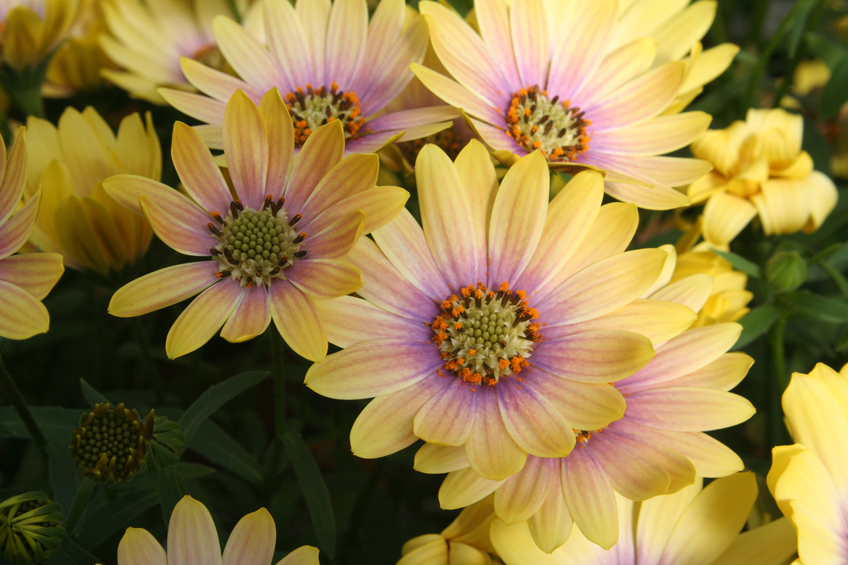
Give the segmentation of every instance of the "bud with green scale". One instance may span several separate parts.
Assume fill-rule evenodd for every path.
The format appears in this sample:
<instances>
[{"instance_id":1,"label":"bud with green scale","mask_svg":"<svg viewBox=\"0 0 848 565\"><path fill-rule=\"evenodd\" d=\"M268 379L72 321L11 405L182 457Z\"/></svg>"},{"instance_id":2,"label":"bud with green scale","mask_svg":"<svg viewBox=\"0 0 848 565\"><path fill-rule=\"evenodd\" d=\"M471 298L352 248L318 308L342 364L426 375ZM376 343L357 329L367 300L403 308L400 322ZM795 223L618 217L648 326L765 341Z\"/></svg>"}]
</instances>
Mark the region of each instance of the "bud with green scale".
<instances>
[{"instance_id":1,"label":"bud with green scale","mask_svg":"<svg viewBox=\"0 0 848 565\"><path fill-rule=\"evenodd\" d=\"M60 505L50 500L45 493L38 492L29 492L11 498L0 503L0 550L7 563L20 565L46 562L50 555L59 545L65 537L64 520Z\"/></svg>"}]
</instances>

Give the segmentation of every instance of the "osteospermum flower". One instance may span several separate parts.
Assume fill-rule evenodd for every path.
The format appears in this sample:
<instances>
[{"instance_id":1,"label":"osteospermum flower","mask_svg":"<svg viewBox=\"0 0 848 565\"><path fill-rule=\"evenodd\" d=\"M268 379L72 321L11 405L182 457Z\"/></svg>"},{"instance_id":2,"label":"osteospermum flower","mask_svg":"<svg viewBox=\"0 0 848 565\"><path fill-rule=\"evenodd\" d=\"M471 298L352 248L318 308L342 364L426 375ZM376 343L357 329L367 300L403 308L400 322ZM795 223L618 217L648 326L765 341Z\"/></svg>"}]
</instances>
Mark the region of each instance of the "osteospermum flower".
<instances>
[{"instance_id":1,"label":"osteospermum flower","mask_svg":"<svg viewBox=\"0 0 848 565\"><path fill-rule=\"evenodd\" d=\"M695 318L688 307L657 300L637 300L659 278L668 254L657 248L624 252L639 222L635 205L618 203L602 206L603 182L599 172L582 172L549 203L549 173L543 157L538 151L519 160L507 173L499 187L490 156L481 143L472 140L453 164L443 151L429 144L420 153L415 167L424 229L406 212L374 233L374 241L361 239L349 257L362 271L364 284L357 295L318 306L326 315L329 340L345 349L310 367L305 384L320 394L339 399L376 398L362 411L351 431L351 449L360 457L379 457L401 450L419 439L457 447L479 475L498 482L523 469L528 453L540 457L561 457L569 453L577 442L573 429L597 429L622 416L625 401L611 384L636 372L654 356L651 339L664 341L684 330Z\"/></svg>"},{"instance_id":2,"label":"osteospermum flower","mask_svg":"<svg viewBox=\"0 0 848 565\"><path fill-rule=\"evenodd\" d=\"M553 20L541 0L516 0L508 6L506 0L475 1L475 12L480 29L480 36L453 11L435 2L421 2L420 9L427 18L435 51L454 79L417 65L412 67L417 77L441 99L465 111L474 127L500 160L509 165L519 156L540 149L553 169L575 170L587 165L606 170L606 192L612 196L645 208L668 209L689 204L686 195L672 188L688 184L710 170L710 164L700 160L657 156L686 146L708 127L711 118L701 111L665 116L686 81L686 62L670 61L649 70L656 56L656 41L649 37L634 40L608 54L617 32L618 4L612 0L571 4L569 18Z\"/></svg>"},{"instance_id":3,"label":"osteospermum flower","mask_svg":"<svg viewBox=\"0 0 848 565\"><path fill-rule=\"evenodd\" d=\"M105 193L102 182L111 175L126 173L159 180L162 168L161 148L149 113L144 123L137 113L123 118L116 136L101 116L90 106L81 113L72 108L65 109L56 127L48 121L30 116L27 121L29 140L26 194L31 198L40 190L43 196L39 214L30 238L30 243L39 250L61 253L67 266L81 270L89 270L105 276L135 262L146 252L152 237L151 227L145 219L121 206Z\"/></svg>"},{"instance_id":4,"label":"osteospermum flower","mask_svg":"<svg viewBox=\"0 0 848 565\"><path fill-rule=\"evenodd\" d=\"M489 565L502 563L497 557L489 539L490 526L494 517L491 495L463 510L450 525L439 534L425 534L411 539L402 546L402 557L395 565L444 565L449 563L453 565Z\"/></svg>"},{"instance_id":5,"label":"osteospermum flower","mask_svg":"<svg viewBox=\"0 0 848 565\"><path fill-rule=\"evenodd\" d=\"M179 121L173 126L172 159L189 197L153 180L123 174L105 182L107 191L124 205L145 213L161 240L183 254L211 259L166 268L137 279L115 292L108 311L119 317L132 317L160 309L201 293L186 309L171 328L166 341L166 353L173 359L203 346L223 325L222 337L235 343L248 340L264 332L272 318L284 339L299 355L318 361L326 355L327 339L315 300L334 298L356 291L362 283L358 268L343 259L361 235L383 225L400 212L409 194L397 187L375 187L379 164L376 155L356 155L343 159L344 143L341 123L332 123L317 130L295 159L293 126L277 89L266 94L258 108L240 91L228 102L223 133L229 171L235 190L231 192L216 163L197 132Z\"/></svg>"},{"instance_id":6,"label":"osteospermum flower","mask_svg":"<svg viewBox=\"0 0 848 565\"><path fill-rule=\"evenodd\" d=\"M184 57L181 69L193 86L210 97L166 89L159 91L173 107L208 124L200 129L210 147L221 148L220 126L226 101L236 89L241 89L256 103L268 89L277 87L283 95L294 122L296 147L300 148L317 128L330 121L339 121L343 126L346 142L345 153L366 153L376 151L402 136L406 140L425 137L449 126L457 111L445 105L377 115L412 79L410 63L421 61L427 45L427 28L420 15L404 29L405 5L402 0L383 0L378 4L369 25L367 0L336 0L331 6L328 0L299 0L294 8L288 0L261 0L268 49L242 27L226 17L215 18L214 30L219 48L240 79L210 69Z\"/></svg>"},{"instance_id":7,"label":"osteospermum flower","mask_svg":"<svg viewBox=\"0 0 848 565\"><path fill-rule=\"evenodd\" d=\"M657 355L635 374L612 384L627 399L623 416L602 428L572 430L579 447L563 458L530 457L522 470L504 481L485 479L470 466L467 450L425 444L416 457L416 470L433 473L450 472L438 494L443 508L461 508L495 491L495 513L509 524L527 520L533 538L541 549L550 553L565 542L575 522L587 539L607 549L616 543L618 535L616 492L630 500L640 501L679 490L693 482L696 476L721 477L742 469L742 462L732 451L703 432L745 422L755 411L745 398L727 392L743 379L754 360L743 353L726 353L737 339L742 328L737 324L719 324L688 330L670 339L655 338ZM709 298L711 287L710 276L696 275L648 292L652 299L682 304L698 311Z\"/></svg>"},{"instance_id":8,"label":"osteospermum flower","mask_svg":"<svg viewBox=\"0 0 848 565\"><path fill-rule=\"evenodd\" d=\"M136 97L158 104L167 104L157 92L157 87L168 86L189 90L193 89L181 70L180 59L185 57L214 69L227 70L226 62L219 49L212 30L212 22L217 15L234 16L230 4L225 0L196 0L162 1L121 0L120 2L104 2L103 6L110 35L100 35L100 43L107 54L123 70L103 69L103 76ZM243 14L247 8L247 1L238 1L237 5Z\"/></svg>"},{"instance_id":9,"label":"osteospermum flower","mask_svg":"<svg viewBox=\"0 0 848 565\"><path fill-rule=\"evenodd\" d=\"M688 193L694 205L705 203L702 222L702 234L709 245L727 250L729 243L757 216L766 235L815 231L830 213L837 202L837 191L832 181L824 174L814 170L812 158L806 151L802 151L803 118L780 109L768 110L749 109L745 122L737 121L724 130L709 130L691 145L694 155L712 162L716 169L690 185Z\"/></svg>"},{"instance_id":10,"label":"osteospermum flower","mask_svg":"<svg viewBox=\"0 0 848 565\"><path fill-rule=\"evenodd\" d=\"M273 559L276 541L275 523L269 512L263 508L241 518L232 531L222 554L216 527L208 510L203 504L186 495L174 508L170 519L167 536L167 552L146 529L128 527L118 546L118 565L270 565ZM303 545L281 560L275 565L319 565L318 548Z\"/></svg>"},{"instance_id":11,"label":"osteospermum flower","mask_svg":"<svg viewBox=\"0 0 848 565\"><path fill-rule=\"evenodd\" d=\"M844 563L848 552L848 521L845 510L848 496L848 468L845 463L848 453L848 444L843 433L848 423L848 364L838 373L820 362L809 374L794 373L790 383L783 395L783 408L795 445L774 447L773 452L773 464L768 476L768 485L780 508L796 529L798 537L798 565L824 565Z\"/></svg>"},{"instance_id":12,"label":"osteospermum flower","mask_svg":"<svg viewBox=\"0 0 848 565\"><path fill-rule=\"evenodd\" d=\"M783 518L740 534L756 500L758 490L754 473L741 473L714 481L702 489L702 479L674 494L658 497L638 504L618 496L620 540L611 550L605 550L590 542L575 528L567 543L550 556L536 548L528 526L523 521L509 526L503 520L494 520L490 533L492 542L507 565L764 565L784 564L795 551L795 537L790 525Z\"/></svg>"},{"instance_id":13,"label":"osteospermum flower","mask_svg":"<svg viewBox=\"0 0 848 565\"><path fill-rule=\"evenodd\" d=\"M49 313L41 302L58 281L64 270L61 254L45 253L14 255L27 241L37 216L41 193L34 194L25 205L19 208L27 176L25 128L20 129L7 161L5 144L0 138L0 241L0 337L21 340L47 331L49 326Z\"/></svg>"},{"instance_id":14,"label":"osteospermum flower","mask_svg":"<svg viewBox=\"0 0 848 565\"><path fill-rule=\"evenodd\" d=\"M2 37L2 60L17 72L27 67L34 67L44 61L66 36L77 16L79 5L78 0L3 0L0 4L0 33Z\"/></svg>"}]
</instances>

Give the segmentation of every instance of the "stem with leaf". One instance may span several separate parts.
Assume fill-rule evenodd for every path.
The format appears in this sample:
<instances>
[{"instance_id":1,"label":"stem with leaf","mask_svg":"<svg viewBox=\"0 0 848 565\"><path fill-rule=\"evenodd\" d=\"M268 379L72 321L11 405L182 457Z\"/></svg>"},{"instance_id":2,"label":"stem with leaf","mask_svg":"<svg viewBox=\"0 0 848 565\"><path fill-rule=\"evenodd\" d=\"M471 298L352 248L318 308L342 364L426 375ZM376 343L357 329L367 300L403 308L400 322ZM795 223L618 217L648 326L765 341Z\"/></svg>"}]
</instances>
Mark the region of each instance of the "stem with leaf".
<instances>
[{"instance_id":1,"label":"stem with leaf","mask_svg":"<svg viewBox=\"0 0 848 565\"><path fill-rule=\"evenodd\" d=\"M771 361L767 378L768 418L767 429L768 445L783 445L787 439L783 419L783 414L781 402L782 395L788 384L786 373L785 344L785 332L788 319L785 312L778 319L769 331L768 338Z\"/></svg>"},{"instance_id":2,"label":"stem with leaf","mask_svg":"<svg viewBox=\"0 0 848 565\"><path fill-rule=\"evenodd\" d=\"M3 363L2 356L0 356L0 386L14 408L19 417L24 424L43 457L47 460L47 441L29 409L21 393L17 387L11 375Z\"/></svg>"},{"instance_id":3,"label":"stem with leaf","mask_svg":"<svg viewBox=\"0 0 848 565\"><path fill-rule=\"evenodd\" d=\"M95 480L85 477L79 487L72 503L65 522L65 529L68 535L72 536L79 521L88 505L91 496L96 486Z\"/></svg>"}]
</instances>

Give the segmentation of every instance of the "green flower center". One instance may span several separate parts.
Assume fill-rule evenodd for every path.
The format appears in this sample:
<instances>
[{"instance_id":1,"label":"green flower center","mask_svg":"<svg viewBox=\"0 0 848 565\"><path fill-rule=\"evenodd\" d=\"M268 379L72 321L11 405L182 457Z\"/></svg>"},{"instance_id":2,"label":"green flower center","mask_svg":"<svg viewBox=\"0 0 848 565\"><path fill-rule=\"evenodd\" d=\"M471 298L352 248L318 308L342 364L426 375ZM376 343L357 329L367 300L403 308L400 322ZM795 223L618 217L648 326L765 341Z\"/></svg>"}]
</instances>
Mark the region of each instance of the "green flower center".
<instances>
[{"instance_id":1,"label":"green flower center","mask_svg":"<svg viewBox=\"0 0 848 565\"><path fill-rule=\"evenodd\" d=\"M110 404L97 404L93 410L82 417L80 427L75 431L70 448L71 455L84 473L95 477L114 480L119 482L130 477L140 466L144 459L146 443L144 428L135 412L127 409L121 403L112 410Z\"/></svg>"},{"instance_id":2,"label":"green flower center","mask_svg":"<svg viewBox=\"0 0 848 565\"><path fill-rule=\"evenodd\" d=\"M546 91L540 91L537 85L526 89L521 89L513 97L507 110L507 134L512 137L529 152L539 149L549 161L558 161L563 162L572 161L587 150L589 139L585 128L592 123L583 118L584 114L579 108L570 106L568 101L560 102L558 96L552 99L548 98Z\"/></svg>"},{"instance_id":3,"label":"green flower center","mask_svg":"<svg viewBox=\"0 0 848 565\"><path fill-rule=\"evenodd\" d=\"M209 228L213 235L220 243L209 251L220 264L219 279L228 276L239 281L241 286L265 285L269 286L274 278L284 278L283 270L292 265L296 259L306 255L306 251L301 249L306 233L296 233L294 226L300 219L299 213L289 220L286 211L282 208L283 198L275 204L268 195L261 211L243 207L240 202L232 202L229 215L225 219L218 214L212 214L220 225L220 229L210 223Z\"/></svg>"},{"instance_id":4,"label":"green flower center","mask_svg":"<svg viewBox=\"0 0 848 565\"><path fill-rule=\"evenodd\" d=\"M463 288L460 296L453 295L441 304L442 312L431 325L436 336L435 341L445 362L445 368L469 383L492 385L505 376L519 372L530 364L526 359L531 356L534 342L539 341L539 324L533 321L539 316L536 310L528 307L525 291L510 291L507 283L503 283L498 292L490 291L481 283Z\"/></svg>"}]
</instances>

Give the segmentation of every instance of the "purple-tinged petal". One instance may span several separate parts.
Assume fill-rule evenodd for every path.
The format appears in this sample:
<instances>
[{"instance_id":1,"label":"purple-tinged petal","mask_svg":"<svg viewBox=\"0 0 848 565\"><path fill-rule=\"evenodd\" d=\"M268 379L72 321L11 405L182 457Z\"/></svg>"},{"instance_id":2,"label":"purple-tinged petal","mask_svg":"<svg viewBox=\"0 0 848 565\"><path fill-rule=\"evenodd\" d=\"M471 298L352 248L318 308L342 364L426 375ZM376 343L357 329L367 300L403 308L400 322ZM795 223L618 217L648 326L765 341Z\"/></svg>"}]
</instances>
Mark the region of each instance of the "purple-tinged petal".
<instances>
[{"instance_id":1,"label":"purple-tinged petal","mask_svg":"<svg viewBox=\"0 0 848 565\"><path fill-rule=\"evenodd\" d=\"M0 226L4 223L13 213L21 198L26 181L27 173L27 156L25 134L23 130L18 136L12 148L7 165L5 143L0 142L0 177L2 181L0 185Z\"/></svg>"},{"instance_id":2,"label":"purple-tinged petal","mask_svg":"<svg viewBox=\"0 0 848 565\"><path fill-rule=\"evenodd\" d=\"M300 151L295 157L293 171L289 180L285 194L285 207L291 216L299 212L318 184L342 158L344 151L345 143L342 125L340 120L336 120L318 128L310 134Z\"/></svg>"},{"instance_id":3,"label":"purple-tinged petal","mask_svg":"<svg viewBox=\"0 0 848 565\"><path fill-rule=\"evenodd\" d=\"M617 506L613 490L602 467L594 459L590 449L585 443L581 443L570 456L563 460L562 471L562 486L567 506L575 522L585 537L594 543L606 549L611 548L618 540L619 535Z\"/></svg>"},{"instance_id":4,"label":"purple-tinged petal","mask_svg":"<svg viewBox=\"0 0 848 565\"><path fill-rule=\"evenodd\" d=\"M438 97L454 107L462 109L470 115L481 119L493 124L506 124L502 109L485 99L484 95L480 94L461 85L454 80L419 64L412 64L411 69L421 82Z\"/></svg>"},{"instance_id":5,"label":"purple-tinged petal","mask_svg":"<svg viewBox=\"0 0 848 565\"><path fill-rule=\"evenodd\" d=\"M525 88L537 85L541 88L546 82L548 70L550 51L549 27L546 18L546 12L542 0L513 0L510 9L510 27L515 58L522 84Z\"/></svg>"},{"instance_id":6,"label":"purple-tinged petal","mask_svg":"<svg viewBox=\"0 0 848 565\"><path fill-rule=\"evenodd\" d=\"M222 561L218 535L210 513L203 504L189 496L184 496L174 507L169 524L167 540L167 557L169 565L221 565Z\"/></svg>"},{"instance_id":7,"label":"purple-tinged petal","mask_svg":"<svg viewBox=\"0 0 848 565\"><path fill-rule=\"evenodd\" d=\"M285 271L286 276L295 286L308 295L322 299L333 299L353 293L363 285L360 270L344 259L307 259L298 261L291 267Z\"/></svg>"},{"instance_id":8,"label":"purple-tinged petal","mask_svg":"<svg viewBox=\"0 0 848 565\"><path fill-rule=\"evenodd\" d=\"M420 125L449 120L459 117L459 113L457 109L451 106L445 105L439 105L400 111L385 114L368 122L367 126L370 131L397 130L401 130Z\"/></svg>"},{"instance_id":9,"label":"purple-tinged petal","mask_svg":"<svg viewBox=\"0 0 848 565\"><path fill-rule=\"evenodd\" d=\"M756 412L753 406L746 398L727 392L714 390L685 387L670 387L631 393L627 398L628 403L626 417L636 423L652 428L683 432L709 431L733 426L749 419Z\"/></svg>"},{"instance_id":10,"label":"purple-tinged petal","mask_svg":"<svg viewBox=\"0 0 848 565\"><path fill-rule=\"evenodd\" d=\"M422 323L389 313L364 299L346 296L337 299L316 301L316 305L324 322L330 342L342 348L365 341L377 339L388 339L403 336L413 342L428 342L433 336L432 330Z\"/></svg>"},{"instance_id":11,"label":"purple-tinged petal","mask_svg":"<svg viewBox=\"0 0 848 565\"><path fill-rule=\"evenodd\" d=\"M222 559L223 565L268 565L272 561L276 539L276 530L274 521L270 514L264 507L241 518L230 535L223 553Z\"/></svg>"},{"instance_id":12,"label":"purple-tinged petal","mask_svg":"<svg viewBox=\"0 0 848 565\"><path fill-rule=\"evenodd\" d=\"M475 12L480 32L486 47L492 54L494 59L500 62L500 69L511 93L517 92L523 86L519 75L515 51L513 47L510 28L509 5L505 0L475 0L474 5Z\"/></svg>"},{"instance_id":13,"label":"purple-tinged petal","mask_svg":"<svg viewBox=\"0 0 848 565\"><path fill-rule=\"evenodd\" d=\"M0 259L3 259L18 251L28 239L37 216L41 195L40 190L20 209L4 223L0 224Z\"/></svg>"},{"instance_id":14,"label":"purple-tinged petal","mask_svg":"<svg viewBox=\"0 0 848 565\"><path fill-rule=\"evenodd\" d=\"M307 84L312 82L312 77L316 74L312 67L312 62L305 52L304 47L307 43L307 35L291 2L275 0L264 0L262 7L264 16L266 33L270 50L279 66L279 81L276 85L283 88L285 93L295 91L298 86L305 88ZM323 68L320 73L323 77Z\"/></svg>"},{"instance_id":15,"label":"purple-tinged petal","mask_svg":"<svg viewBox=\"0 0 848 565\"><path fill-rule=\"evenodd\" d=\"M628 331L611 329L589 331L550 341L545 341L539 344L530 360L532 364L562 378L577 382L600 383L608 383L618 381L634 374L648 363L655 355L651 341L643 335Z\"/></svg>"},{"instance_id":16,"label":"purple-tinged petal","mask_svg":"<svg viewBox=\"0 0 848 565\"><path fill-rule=\"evenodd\" d=\"M585 430L600 429L619 419L624 415L626 405L624 397L614 386L607 384L578 383L561 378L541 370L534 370L528 379L534 389L559 410L574 429Z\"/></svg>"},{"instance_id":17,"label":"purple-tinged petal","mask_svg":"<svg viewBox=\"0 0 848 565\"><path fill-rule=\"evenodd\" d=\"M246 30L242 26L225 16L219 15L213 20L213 27L218 46L227 61L241 78L260 92L265 92L277 85L282 74L281 70L267 49Z\"/></svg>"},{"instance_id":18,"label":"purple-tinged petal","mask_svg":"<svg viewBox=\"0 0 848 565\"><path fill-rule=\"evenodd\" d=\"M642 501L665 493L670 485L670 475L643 447L643 443L649 443L651 439L636 438L617 431L613 426L592 434L590 448L594 458L602 466L613 489L632 501Z\"/></svg>"},{"instance_id":19,"label":"purple-tinged petal","mask_svg":"<svg viewBox=\"0 0 848 565\"><path fill-rule=\"evenodd\" d=\"M26 253L28 254L14 255L0 260L0 281L8 282L25 290L38 300L43 300L61 277L64 271L62 255L57 253Z\"/></svg>"},{"instance_id":20,"label":"purple-tinged petal","mask_svg":"<svg viewBox=\"0 0 848 565\"><path fill-rule=\"evenodd\" d=\"M226 104L224 102L205 96L189 92L164 88L161 88L156 91L172 106L183 113L208 124L222 124Z\"/></svg>"},{"instance_id":21,"label":"purple-tinged petal","mask_svg":"<svg viewBox=\"0 0 848 565\"><path fill-rule=\"evenodd\" d=\"M365 0L335 0L329 16L327 31L326 54L327 58L325 70L324 83L328 85L335 81L343 90L351 88L352 81L364 56L368 30L368 7Z\"/></svg>"},{"instance_id":22,"label":"purple-tinged petal","mask_svg":"<svg viewBox=\"0 0 848 565\"><path fill-rule=\"evenodd\" d=\"M508 377L499 381L496 386L501 417L510 435L522 450L539 457L566 457L575 446L575 437L571 426L557 409L534 389L530 383L519 381L517 377L513 378Z\"/></svg>"},{"instance_id":23,"label":"purple-tinged petal","mask_svg":"<svg viewBox=\"0 0 848 565\"><path fill-rule=\"evenodd\" d=\"M245 289L238 304L222 329L221 336L226 340L233 343L241 343L262 334L267 328L271 320L270 309L268 305L268 291L266 287L253 286Z\"/></svg>"},{"instance_id":24,"label":"purple-tinged petal","mask_svg":"<svg viewBox=\"0 0 848 565\"><path fill-rule=\"evenodd\" d=\"M200 91L225 105L237 90L242 90L252 99L257 99L261 97L261 93L249 84L229 74L214 69L187 57L180 57L180 63L183 73L191 84Z\"/></svg>"},{"instance_id":25,"label":"purple-tinged petal","mask_svg":"<svg viewBox=\"0 0 848 565\"><path fill-rule=\"evenodd\" d=\"M245 206L255 209L260 209L267 193L265 187L269 158L269 148L265 129L257 106L242 92L238 90L230 100L225 111L223 130L223 139L228 168L236 193Z\"/></svg>"},{"instance_id":26,"label":"purple-tinged petal","mask_svg":"<svg viewBox=\"0 0 848 565\"><path fill-rule=\"evenodd\" d=\"M268 142L268 154L269 158L265 184L265 193L271 195L275 202L284 194L286 185L292 172L294 159L294 142L293 123L290 115L277 89L272 89L264 95L259 105L259 112L265 127L265 132Z\"/></svg>"},{"instance_id":27,"label":"purple-tinged petal","mask_svg":"<svg viewBox=\"0 0 848 565\"><path fill-rule=\"evenodd\" d=\"M414 418L414 434L426 442L439 445L456 446L463 445L471 433L475 418L477 395L468 389L473 386L450 374L442 378L450 383L428 401L420 410Z\"/></svg>"},{"instance_id":28,"label":"purple-tinged petal","mask_svg":"<svg viewBox=\"0 0 848 565\"><path fill-rule=\"evenodd\" d=\"M197 132L182 122L175 122L174 127L171 153L175 168L188 194L202 207L210 212L218 212L225 216L229 209L233 198L217 164Z\"/></svg>"},{"instance_id":29,"label":"purple-tinged petal","mask_svg":"<svg viewBox=\"0 0 848 565\"><path fill-rule=\"evenodd\" d=\"M475 424L466 443L466 453L472 469L478 476L494 481L501 481L521 470L526 463L527 453L514 441L506 427L498 403L498 394L494 387L482 385L475 390L478 397ZM440 490L440 500L443 495Z\"/></svg>"},{"instance_id":30,"label":"purple-tinged petal","mask_svg":"<svg viewBox=\"0 0 848 565\"><path fill-rule=\"evenodd\" d=\"M549 480L559 482L559 470L557 465L557 476L551 476L552 467L548 467L546 459L537 457L528 457L527 463L522 470L505 481L495 493L494 502L495 511L499 518L510 524L516 522L527 520L535 514L545 501L548 491L547 487Z\"/></svg>"},{"instance_id":31,"label":"purple-tinged petal","mask_svg":"<svg viewBox=\"0 0 848 565\"><path fill-rule=\"evenodd\" d=\"M356 154L345 157L332 168L326 174L318 183L299 210L303 217L301 221L305 231L311 231L309 223L331 207L347 198L358 194L375 186L379 171L379 158L375 155Z\"/></svg>"},{"instance_id":32,"label":"purple-tinged petal","mask_svg":"<svg viewBox=\"0 0 848 565\"><path fill-rule=\"evenodd\" d=\"M163 207L150 197L146 195L141 195L139 200L143 212L157 236L172 249L186 255L206 257L210 256L210 249L216 246L219 242L213 238L205 224L199 225L188 225L184 223L185 217L180 214L178 209Z\"/></svg>"},{"instance_id":33,"label":"purple-tinged petal","mask_svg":"<svg viewBox=\"0 0 848 565\"><path fill-rule=\"evenodd\" d=\"M295 3L295 9L303 28L306 42L303 44L309 48L304 49L301 56L310 56L312 63L311 82L318 83L324 80L325 63L327 55L325 49L329 17L332 7L330 0L313 0L306 2L299 2Z\"/></svg>"}]
</instances>

